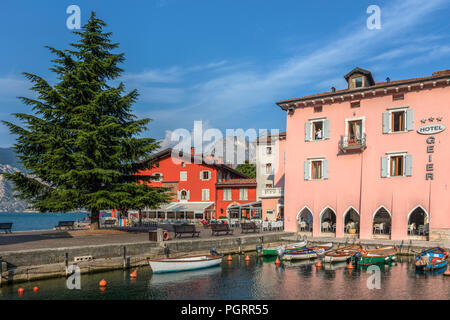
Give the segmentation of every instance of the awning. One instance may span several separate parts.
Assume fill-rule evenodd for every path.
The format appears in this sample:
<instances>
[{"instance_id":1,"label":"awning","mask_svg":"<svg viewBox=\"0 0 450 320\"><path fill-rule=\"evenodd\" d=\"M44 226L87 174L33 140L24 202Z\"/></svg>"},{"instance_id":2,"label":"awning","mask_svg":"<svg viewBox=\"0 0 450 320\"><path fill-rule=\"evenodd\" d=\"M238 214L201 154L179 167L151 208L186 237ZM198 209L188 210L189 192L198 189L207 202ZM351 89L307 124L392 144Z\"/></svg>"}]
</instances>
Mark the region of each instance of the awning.
<instances>
[{"instance_id":1,"label":"awning","mask_svg":"<svg viewBox=\"0 0 450 320\"><path fill-rule=\"evenodd\" d=\"M258 202L246 203L246 204L230 206L228 209L245 209L256 208L261 207L261 201L256 201Z\"/></svg>"},{"instance_id":2,"label":"awning","mask_svg":"<svg viewBox=\"0 0 450 320\"><path fill-rule=\"evenodd\" d=\"M203 213L205 210L214 205L214 202L173 202L175 203L170 203L162 205L159 208L146 210L146 211L151 212L186 212Z\"/></svg>"},{"instance_id":3,"label":"awning","mask_svg":"<svg viewBox=\"0 0 450 320\"><path fill-rule=\"evenodd\" d=\"M214 202L207 202L187 203L182 203L178 202L171 205L173 206L168 207L165 211L172 212L187 212L202 213L208 208L213 205L214 205Z\"/></svg>"}]
</instances>

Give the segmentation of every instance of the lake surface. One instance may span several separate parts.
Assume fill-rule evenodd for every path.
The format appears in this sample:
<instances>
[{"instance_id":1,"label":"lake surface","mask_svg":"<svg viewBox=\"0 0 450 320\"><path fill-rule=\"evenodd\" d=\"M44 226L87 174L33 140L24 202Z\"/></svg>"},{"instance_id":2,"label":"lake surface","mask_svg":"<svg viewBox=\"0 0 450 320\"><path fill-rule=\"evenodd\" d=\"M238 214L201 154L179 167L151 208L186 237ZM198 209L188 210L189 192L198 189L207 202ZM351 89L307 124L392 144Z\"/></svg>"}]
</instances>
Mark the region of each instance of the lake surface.
<instances>
[{"instance_id":1,"label":"lake surface","mask_svg":"<svg viewBox=\"0 0 450 320\"><path fill-rule=\"evenodd\" d=\"M345 263L332 265L326 264L320 269L316 268L315 261L300 262L275 266L274 259L259 258L254 254L249 262L244 262L244 256L235 255L232 262L225 261L218 267L196 271L165 274L152 274L149 267L138 268L138 278L132 281L129 275L132 270L108 272L81 276L81 290L69 290L66 285L66 278L61 278L7 285L0 288L0 299L79 299L119 299L123 300L134 299L142 300L153 299L206 299L239 299L243 300L254 299L270 299L298 300L319 299L331 300L342 299L361 299L366 300L389 299L431 299L446 300L450 299L450 277L443 276L444 269L440 273L430 274L416 273L412 260L402 260L390 266L382 266L380 270L380 289L369 289L366 282L374 274L360 268L348 270ZM100 290L98 283L102 278L109 282L105 290ZM17 290L21 287L25 289L23 295L19 296ZM38 292L31 291L34 286L40 287Z\"/></svg>"},{"instance_id":2,"label":"lake surface","mask_svg":"<svg viewBox=\"0 0 450 320\"><path fill-rule=\"evenodd\" d=\"M81 212L77 213L8 213L0 212L0 222L13 222L12 231L20 231L43 230L48 230L52 229L57 225L59 221L66 220L81 221L86 217L86 213ZM109 213L103 213L104 217L112 215Z\"/></svg>"}]
</instances>

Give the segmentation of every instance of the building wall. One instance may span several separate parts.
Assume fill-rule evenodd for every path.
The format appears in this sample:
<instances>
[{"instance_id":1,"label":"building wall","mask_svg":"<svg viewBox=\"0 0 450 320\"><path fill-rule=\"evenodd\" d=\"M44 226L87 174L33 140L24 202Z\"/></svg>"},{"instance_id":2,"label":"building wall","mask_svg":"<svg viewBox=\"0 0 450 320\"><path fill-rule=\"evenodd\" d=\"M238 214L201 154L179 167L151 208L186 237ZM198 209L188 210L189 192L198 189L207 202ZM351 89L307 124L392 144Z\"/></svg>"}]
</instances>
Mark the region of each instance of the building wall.
<instances>
[{"instance_id":1,"label":"building wall","mask_svg":"<svg viewBox=\"0 0 450 320\"><path fill-rule=\"evenodd\" d=\"M185 190L190 192L190 197L188 201L195 202L199 202L203 201L206 202L215 201L215 184L217 181L217 170L215 167L201 164L190 163L186 162L186 166L182 167L181 163L175 163L170 156L159 161L159 168L153 168L142 172L143 174L150 175L157 173L163 174L163 181L178 182L178 191ZM211 179L207 181L200 180L200 172L207 170L211 172ZM202 189L210 189L209 195L210 194L209 200L202 200ZM187 181L180 181L180 171L187 171ZM158 182L152 181L151 185L160 187L164 186L162 182ZM172 201L178 201L176 195Z\"/></svg>"},{"instance_id":2,"label":"building wall","mask_svg":"<svg viewBox=\"0 0 450 320\"><path fill-rule=\"evenodd\" d=\"M320 213L328 206L336 212L336 237L343 237L343 215L351 205L360 213L360 238L372 238L373 215L380 206L384 206L392 215L392 230L391 239L406 239L408 214L417 206L421 206L430 216L430 229L450 229L450 151L450 109L448 103L450 99L450 87L444 87L405 93L404 100L393 101L392 95L362 99L359 108L350 108L350 102L335 103L323 105L323 112L315 113L312 107L296 108L294 115L287 115L287 134L289 138L286 142L287 154L285 184L285 222L287 231L297 231L297 216L305 206L311 209L314 218L313 235L320 236ZM367 148L361 152L343 154L338 147L341 136L345 134L345 118L364 117L367 140ZM395 106L408 106L414 110L414 130L402 133L382 134L382 113ZM381 178L381 157L386 156L386 152L405 151L412 156L412 177ZM441 123L447 126L447 130L434 135L436 140L433 154L434 180L426 180L425 176L428 157L426 139L430 136L418 134L417 130L422 124L420 119L436 118L440 116L443 119ZM326 140L305 142L305 123L309 118L326 117L330 122L330 138ZM309 157L323 157L328 160L329 166L328 180L304 180L304 162Z\"/></svg>"},{"instance_id":3,"label":"building wall","mask_svg":"<svg viewBox=\"0 0 450 320\"><path fill-rule=\"evenodd\" d=\"M227 210L229 206L234 205L238 205L255 202L256 200L256 186L251 187L248 186L244 187L218 187L216 190L216 219L222 216L225 217L227 216ZM232 189L231 194L231 200L224 200L223 193L223 189L230 188ZM248 188L247 195L247 200L240 200L240 188Z\"/></svg>"}]
</instances>

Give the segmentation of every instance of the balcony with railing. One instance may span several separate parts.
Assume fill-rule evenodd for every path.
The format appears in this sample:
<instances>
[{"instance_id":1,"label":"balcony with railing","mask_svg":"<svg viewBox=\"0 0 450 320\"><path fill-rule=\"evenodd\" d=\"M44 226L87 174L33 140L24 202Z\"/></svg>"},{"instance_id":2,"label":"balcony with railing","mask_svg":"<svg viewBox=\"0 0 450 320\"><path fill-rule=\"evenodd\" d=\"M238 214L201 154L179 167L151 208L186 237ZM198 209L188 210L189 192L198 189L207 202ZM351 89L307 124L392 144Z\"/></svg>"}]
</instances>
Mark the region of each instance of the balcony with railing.
<instances>
[{"instance_id":1,"label":"balcony with railing","mask_svg":"<svg viewBox=\"0 0 450 320\"><path fill-rule=\"evenodd\" d=\"M283 197L284 195L284 189L280 187L276 188L265 188L262 190L262 194L261 197Z\"/></svg>"},{"instance_id":2,"label":"balcony with railing","mask_svg":"<svg viewBox=\"0 0 450 320\"><path fill-rule=\"evenodd\" d=\"M354 150L361 151L365 149L366 147L366 135L364 132L359 138L355 137L341 136L341 139L339 143L339 147L344 153L348 151Z\"/></svg>"}]
</instances>

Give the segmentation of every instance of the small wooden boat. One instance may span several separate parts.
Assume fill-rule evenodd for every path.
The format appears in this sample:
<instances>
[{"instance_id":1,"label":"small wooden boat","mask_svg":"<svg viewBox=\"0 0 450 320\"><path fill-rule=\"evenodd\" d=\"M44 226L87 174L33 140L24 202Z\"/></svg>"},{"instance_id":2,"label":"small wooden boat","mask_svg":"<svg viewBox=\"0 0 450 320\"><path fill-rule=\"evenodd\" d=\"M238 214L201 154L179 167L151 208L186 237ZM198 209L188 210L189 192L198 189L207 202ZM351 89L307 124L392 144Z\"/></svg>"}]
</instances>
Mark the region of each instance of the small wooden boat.
<instances>
[{"instance_id":1,"label":"small wooden boat","mask_svg":"<svg viewBox=\"0 0 450 320\"><path fill-rule=\"evenodd\" d=\"M316 258L322 254L331 250L333 246L333 243L327 243L329 244L318 245L320 246L309 247L302 249L295 250L284 252L282 252L282 256L281 259L284 260L296 260L307 259Z\"/></svg>"},{"instance_id":2,"label":"small wooden boat","mask_svg":"<svg viewBox=\"0 0 450 320\"><path fill-rule=\"evenodd\" d=\"M262 253L263 256L275 256L279 255L280 251L291 251L305 248L307 243L307 241L304 241L296 243L275 247L273 247L263 248Z\"/></svg>"},{"instance_id":3,"label":"small wooden boat","mask_svg":"<svg viewBox=\"0 0 450 320\"><path fill-rule=\"evenodd\" d=\"M153 273L175 272L193 270L207 268L219 265L222 261L222 256L216 255L204 255L200 256L196 256L175 258L151 259L147 259L151 268Z\"/></svg>"},{"instance_id":4,"label":"small wooden boat","mask_svg":"<svg viewBox=\"0 0 450 320\"><path fill-rule=\"evenodd\" d=\"M344 247L335 249L325 253L324 260L324 262L328 263L337 262L344 262L353 257L358 251L362 251L362 248L360 244L356 244Z\"/></svg>"},{"instance_id":5,"label":"small wooden boat","mask_svg":"<svg viewBox=\"0 0 450 320\"><path fill-rule=\"evenodd\" d=\"M417 270L426 271L432 271L441 269L447 267L448 263L448 253L443 249L439 247L428 249L423 251L415 257L415 265Z\"/></svg>"},{"instance_id":6,"label":"small wooden boat","mask_svg":"<svg viewBox=\"0 0 450 320\"><path fill-rule=\"evenodd\" d=\"M361 253L361 257L359 263L359 264L364 265L382 264L385 263L390 262L396 259L397 252L397 248L394 246L385 246L387 247L383 247L376 249L365 251L364 249Z\"/></svg>"}]
</instances>

